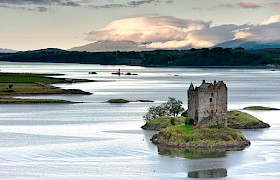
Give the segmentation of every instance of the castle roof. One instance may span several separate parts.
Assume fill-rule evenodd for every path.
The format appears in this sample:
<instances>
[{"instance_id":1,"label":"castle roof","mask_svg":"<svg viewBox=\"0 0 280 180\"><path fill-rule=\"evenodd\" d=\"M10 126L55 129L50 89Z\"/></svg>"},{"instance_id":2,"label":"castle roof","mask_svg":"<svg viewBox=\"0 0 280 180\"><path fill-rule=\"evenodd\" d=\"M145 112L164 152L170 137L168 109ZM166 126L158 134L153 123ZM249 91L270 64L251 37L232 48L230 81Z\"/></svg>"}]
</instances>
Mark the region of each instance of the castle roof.
<instances>
[{"instance_id":1,"label":"castle roof","mask_svg":"<svg viewBox=\"0 0 280 180\"><path fill-rule=\"evenodd\" d=\"M192 82L191 83L188 90L191 91L195 90Z\"/></svg>"},{"instance_id":2,"label":"castle roof","mask_svg":"<svg viewBox=\"0 0 280 180\"><path fill-rule=\"evenodd\" d=\"M219 81L216 85L216 87L219 87L221 85L225 85L223 81Z\"/></svg>"},{"instance_id":3,"label":"castle roof","mask_svg":"<svg viewBox=\"0 0 280 180\"><path fill-rule=\"evenodd\" d=\"M199 88L205 88L203 89L209 88L209 86L213 83L202 83Z\"/></svg>"}]
</instances>

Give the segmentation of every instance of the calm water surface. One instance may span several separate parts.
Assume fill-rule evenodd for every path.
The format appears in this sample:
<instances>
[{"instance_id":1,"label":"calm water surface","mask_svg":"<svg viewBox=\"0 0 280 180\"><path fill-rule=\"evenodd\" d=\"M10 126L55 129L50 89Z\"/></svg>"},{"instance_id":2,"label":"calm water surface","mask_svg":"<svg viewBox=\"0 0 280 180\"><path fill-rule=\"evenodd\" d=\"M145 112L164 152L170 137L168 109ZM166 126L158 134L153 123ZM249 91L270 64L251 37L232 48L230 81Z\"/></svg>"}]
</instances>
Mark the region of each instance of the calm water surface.
<instances>
[{"instance_id":1,"label":"calm water surface","mask_svg":"<svg viewBox=\"0 0 280 180\"><path fill-rule=\"evenodd\" d=\"M154 132L140 130L140 126L144 124L142 117L149 106L156 105L166 101L168 97L175 97L183 101L185 107L187 107L187 101L186 92L190 83L199 85L204 78L208 81L223 80L227 83L229 90L229 109L240 109L249 105L262 105L280 108L280 71L274 71L259 69L173 68L152 68L121 66L82 65L72 64L18 63L10 63L0 62L1 72L63 73L67 78L84 78L96 80L109 80L105 82L98 82L55 85L64 88L76 88L91 92L93 95L76 95L36 96L36 98L55 98L83 102L78 104L44 105L0 105L0 179L138 179L186 179L194 177L210 177L214 174L220 174L227 177L221 179L279 179L280 173L280 111L245 111L272 125L270 129L244 131L245 136L251 141L252 145L244 150L228 152L214 158L198 158L190 159L178 157L171 153L163 155L159 154L157 148L149 140ZM156 101L151 103L108 104L103 102L112 98L124 98L130 100L147 99ZM119 67L124 72L138 73L138 76L116 76L112 75ZM94 70L97 75L87 73Z\"/></svg>"}]
</instances>

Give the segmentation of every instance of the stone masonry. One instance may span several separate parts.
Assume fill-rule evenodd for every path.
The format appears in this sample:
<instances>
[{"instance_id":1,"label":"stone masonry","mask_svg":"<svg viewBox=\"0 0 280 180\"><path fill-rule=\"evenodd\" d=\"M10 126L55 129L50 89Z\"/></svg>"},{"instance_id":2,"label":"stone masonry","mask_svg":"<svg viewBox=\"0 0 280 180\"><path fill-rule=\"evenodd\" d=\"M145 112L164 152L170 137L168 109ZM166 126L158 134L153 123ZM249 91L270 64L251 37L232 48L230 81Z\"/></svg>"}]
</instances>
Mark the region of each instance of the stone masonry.
<instances>
[{"instance_id":1,"label":"stone masonry","mask_svg":"<svg viewBox=\"0 0 280 180\"><path fill-rule=\"evenodd\" d=\"M222 81L211 83L206 83L204 79L202 83L199 87L194 88L193 84L191 82L188 92L188 117L194 119L199 126L203 124L207 126L214 125L218 125L227 126L227 88L226 84Z\"/></svg>"}]
</instances>

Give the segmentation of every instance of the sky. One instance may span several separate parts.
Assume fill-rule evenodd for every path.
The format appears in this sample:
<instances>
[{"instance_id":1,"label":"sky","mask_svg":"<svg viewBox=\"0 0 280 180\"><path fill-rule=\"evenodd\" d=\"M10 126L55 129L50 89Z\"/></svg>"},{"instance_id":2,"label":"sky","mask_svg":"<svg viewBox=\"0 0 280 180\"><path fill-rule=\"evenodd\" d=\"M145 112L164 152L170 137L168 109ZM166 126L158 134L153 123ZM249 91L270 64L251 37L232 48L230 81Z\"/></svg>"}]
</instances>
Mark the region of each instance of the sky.
<instances>
[{"instance_id":1,"label":"sky","mask_svg":"<svg viewBox=\"0 0 280 180\"><path fill-rule=\"evenodd\" d=\"M30 50L46 48L56 48L67 49L98 41L109 40L117 41L122 40L129 40L137 42L148 48L180 48L189 46L197 48L206 47L210 47L221 42L238 39L267 42L280 41L280 0L249 0L245 1L239 0L0 0L0 48L5 48L17 50Z\"/></svg>"}]
</instances>

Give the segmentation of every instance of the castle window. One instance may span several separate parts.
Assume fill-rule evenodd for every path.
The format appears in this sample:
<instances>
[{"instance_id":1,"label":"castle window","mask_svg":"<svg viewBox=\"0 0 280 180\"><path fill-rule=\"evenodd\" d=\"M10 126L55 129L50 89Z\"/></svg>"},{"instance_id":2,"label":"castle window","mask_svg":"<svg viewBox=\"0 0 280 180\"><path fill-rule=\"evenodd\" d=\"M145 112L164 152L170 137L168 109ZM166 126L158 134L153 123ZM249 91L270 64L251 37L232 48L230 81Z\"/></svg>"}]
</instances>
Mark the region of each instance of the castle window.
<instances>
[{"instance_id":1,"label":"castle window","mask_svg":"<svg viewBox=\"0 0 280 180\"><path fill-rule=\"evenodd\" d=\"M211 96L214 96L214 93L211 93Z\"/></svg>"},{"instance_id":2,"label":"castle window","mask_svg":"<svg viewBox=\"0 0 280 180\"><path fill-rule=\"evenodd\" d=\"M210 102L214 101L212 100L214 99L210 98Z\"/></svg>"}]
</instances>

